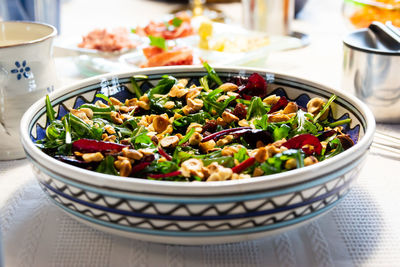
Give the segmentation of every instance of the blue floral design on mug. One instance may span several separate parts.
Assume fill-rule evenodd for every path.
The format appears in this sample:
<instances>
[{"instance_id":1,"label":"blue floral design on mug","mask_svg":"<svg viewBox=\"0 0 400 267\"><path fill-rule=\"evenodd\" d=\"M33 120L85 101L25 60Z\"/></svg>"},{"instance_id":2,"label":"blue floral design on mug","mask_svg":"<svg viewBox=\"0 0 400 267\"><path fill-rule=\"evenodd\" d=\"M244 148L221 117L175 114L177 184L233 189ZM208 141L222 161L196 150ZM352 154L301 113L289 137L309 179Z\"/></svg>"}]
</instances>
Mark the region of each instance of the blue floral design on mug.
<instances>
[{"instance_id":1,"label":"blue floral design on mug","mask_svg":"<svg viewBox=\"0 0 400 267\"><path fill-rule=\"evenodd\" d=\"M16 68L11 70L11 73L17 74L17 79L19 80L23 77L25 77L27 80L29 77L30 67L26 65L26 60L24 60L23 59L22 64L18 61L15 62L15 64Z\"/></svg>"}]
</instances>

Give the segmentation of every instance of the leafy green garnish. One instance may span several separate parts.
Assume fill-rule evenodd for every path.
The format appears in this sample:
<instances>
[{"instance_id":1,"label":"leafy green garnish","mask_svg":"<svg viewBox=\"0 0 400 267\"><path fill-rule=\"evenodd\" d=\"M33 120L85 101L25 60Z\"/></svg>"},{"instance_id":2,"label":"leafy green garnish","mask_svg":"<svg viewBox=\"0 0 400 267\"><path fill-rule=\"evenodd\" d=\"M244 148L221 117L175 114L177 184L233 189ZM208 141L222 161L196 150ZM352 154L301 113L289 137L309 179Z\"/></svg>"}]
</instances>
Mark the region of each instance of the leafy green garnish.
<instances>
[{"instance_id":1,"label":"leafy green garnish","mask_svg":"<svg viewBox=\"0 0 400 267\"><path fill-rule=\"evenodd\" d=\"M188 141L190 138L194 133L196 129L194 128L196 127L192 127L188 133L179 141L178 145L180 145Z\"/></svg>"},{"instance_id":2,"label":"leafy green garnish","mask_svg":"<svg viewBox=\"0 0 400 267\"><path fill-rule=\"evenodd\" d=\"M234 159L239 160L237 161L242 162L248 158L250 157L247 154L247 149L243 147L241 147L238 152L234 154Z\"/></svg>"},{"instance_id":3,"label":"leafy green garnish","mask_svg":"<svg viewBox=\"0 0 400 267\"><path fill-rule=\"evenodd\" d=\"M154 174L158 173L167 174L165 173L170 173L179 169L179 167L175 162L171 161L166 161L160 162L154 161L154 162L145 168L144 171L146 173Z\"/></svg>"},{"instance_id":4,"label":"leafy green garnish","mask_svg":"<svg viewBox=\"0 0 400 267\"><path fill-rule=\"evenodd\" d=\"M147 135L148 131L144 126L141 126L137 128L132 132L131 143L134 144L134 145L136 149L143 148L155 148L155 147L149 136Z\"/></svg>"},{"instance_id":5,"label":"leafy green garnish","mask_svg":"<svg viewBox=\"0 0 400 267\"><path fill-rule=\"evenodd\" d=\"M329 140L328 146L331 148L328 153L322 154L320 158L319 159L320 161L323 160L327 159L339 154L344 151L344 149L339 139L336 138L330 141Z\"/></svg>"},{"instance_id":6,"label":"leafy green garnish","mask_svg":"<svg viewBox=\"0 0 400 267\"><path fill-rule=\"evenodd\" d=\"M203 65L206 70L207 70L208 74L208 78L215 82L218 86L222 85L222 82L218 75L212 67L206 62L204 62Z\"/></svg>"},{"instance_id":7,"label":"leafy green garnish","mask_svg":"<svg viewBox=\"0 0 400 267\"><path fill-rule=\"evenodd\" d=\"M46 131L46 137L50 140L62 139L64 134L65 134L65 131L63 123L59 120L54 120L47 126Z\"/></svg>"},{"instance_id":8,"label":"leafy green garnish","mask_svg":"<svg viewBox=\"0 0 400 267\"><path fill-rule=\"evenodd\" d=\"M334 122L328 124L328 127L334 128L335 127L351 123L351 119L349 118L347 119L346 119Z\"/></svg>"},{"instance_id":9,"label":"leafy green garnish","mask_svg":"<svg viewBox=\"0 0 400 267\"><path fill-rule=\"evenodd\" d=\"M46 111L47 117L49 122L51 122L55 120L55 115L56 113L52 106L51 102L48 95L46 95L46 101L45 99L46 107Z\"/></svg>"},{"instance_id":10,"label":"leafy green garnish","mask_svg":"<svg viewBox=\"0 0 400 267\"><path fill-rule=\"evenodd\" d=\"M287 138L291 129L291 127L285 124L283 124L279 126L279 125L276 126L273 132L273 135L274 141L282 140L283 138Z\"/></svg>"},{"instance_id":11,"label":"leafy green garnish","mask_svg":"<svg viewBox=\"0 0 400 267\"><path fill-rule=\"evenodd\" d=\"M171 76L163 76L156 86L148 91L148 96L150 100L152 99L155 94L167 94L175 83L177 82L177 79Z\"/></svg>"},{"instance_id":12,"label":"leafy green garnish","mask_svg":"<svg viewBox=\"0 0 400 267\"><path fill-rule=\"evenodd\" d=\"M119 175L117 171L114 166L114 162L115 160L113 156L106 156L104 160L100 163L96 170L96 172L113 175Z\"/></svg>"},{"instance_id":13,"label":"leafy green garnish","mask_svg":"<svg viewBox=\"0 0 400 267\"><path fill-rule=\"evenodd\" d=\"M175 27L180 27L183 21L183 20L178 17L174 17L171 22L171 26L172 25Z\"/></svg>"},{"instance_id":14,"label":"leafy green garnish","mask_svg":"<svg viewBox=\"0 0 400 267\"><path fill-rule=\"evenodd\" d=\"M323 114L324 114L331 104L337 97L336 95L332 95L327 102L323 107L319 113L315 116L313 122L316 123Z\"/></svg>"},{"instance_id":15,"label":"leafy green garnish","mask_svg":"<svg viewBox=\"0 0 400 267\"><path fill-rule=\"evenodd\" d=\"M256 128L259 129L267 130L267 129L270 124L268 121L268 114L264 114L260 119L255 119L253 123Z\"/></svg>"},{"instance_id":16,"label":"leafy green garnish","mask_svg":"<svg viewBox=\"0 0 400 267\"><path fill-rule=\"evenodd\" d=\"M207 76L205 76L201 78L200 77L199 81L204 90L204 91L208 92L211 91L209 87L208 82Z\"/></svg>"},{"instance_id":17,"label":"leafy green garnish","mask_svg":"<svg viewBox=\"0 0 400 267\"><path fill-rule=\"evenodd\" d=\"M111 120L111 111L113 111L113 109L111 106L107 107L100 107L93 104L84 104L79 108L88 108L92 110L93 112L93 118L100 118L108 120Z\"/></svg>"},{"instance_id":18,"label":"leafy green garnish","mask_svg":"<svg viewBox=\"0 0 400 267\"><path fill-rule=\"evenodd\" d=\"M131 77L131 84L133 89L133 93L135 93L136 97L139 98L143 95L136 81L135 77Z\"/></svg>"},{"instance_id":19,"label":"leafy green garnish","mask_svg":"<svg viewBox=\"0 0 400 267\"><path fill-rule=\"evenodd\" d=\"M134 141L134 145L136 149L145 148L156 148L151 140L151 138L146 134L148 133L143 133L137 136L136 137Z\"/></svg>"},{"instance_id":20,"label":"leafy green garnish","mask_svg":"<svg viewBox=\"0 0 400 267\"><path fill-rule=\"evenodd\" d=\"M260 97L252 97L249 108L248 109L246 119L249 120L252 118L260 118L267 113L267 111Z\"/></svg>"},{"instance_id":21,"label":"leafy green garnish","mask_svg":"<svg viewBox=\"0 0 400 267\"><path fill-rule=\"evenodd\" d=\"M308 114L302 110L300 109L299 109L296 115L296 119L295 122L297 125L297 127L296 127L291 135L292 136L305 133L310 133L314 135L317 134L318 131L316 126L312 121L308 120L307 116Z\"/></svg>"},{"instance_id":22,"label":"leafy green garnish","mask_svg":"<svg viewBox=\"0 0 400 267\"><path fill-rule=\"evenodd\" d=\"M150 36L152 35L148 36L150 41L150 46L155 46L160 48L164 50L167 50L166 40L162 37Z\"/></svg>"},{"instance_id":23,"label":"leafy green garnish","mask_svg":"<svg viewBox=\"0 0 400 267\"><path fill-rule=\"evenodd\" d=\"M212 113L213 113L213 111L217 112L219 115L223 113L228 106L230 102L234 100L236 98L235 96L231 96L223 101L224 102L217 102L218 97L223 93L223 89L217 88L212 91L203 93L201 95L202 101L203 99L204 108L207 112Z\"/></svg>"},{"instance_id":24,"label":"leafy green garnish","mask_svg":"<svg viewBox=\"0 0 400 267\"><path fill-rule=\"evenodd\" d=\"M206 121L206 119L210 119L212 118L210 114L208 112L200 111L200 112L192 114L190 114L187 116L183 116L173 121L173 125L174 129L179 130L177 131L182 131L186 130L189 125L193 122L199 123L200 124L204 124Z\"/></svg>"},{"instance_id":25,"label":"leafy green garnish","mask_svg":"<svg viewBox=\"0 0 400 267\"><path fill-rule=\"evenodd\" d=\"M172 87L177 81L174 77L170 76L167 76L162 78L156 86L148 91L148 96L150 100L150 107L153 112L157 114L168 113L173 112L169 110L164 107L164 106L166 102L171 100L166 94L169 92ZM180 104L178 100L175 104ZM161 95L157 97L155 95Z\"/></svg>"},{"instance_id":26,"label":"leafy green garnish","mask_svg":"<svg viewBox=\"0 0 400 267\"><path fill-rule=\"evenodd\" d=\"M67 144L71 144L72 142L71 126L70 121L70 114L66 114L68 115L64 116L62 121L65 131L65 143Z\"/></svg>"},{"instance_id":27,"label":"leafy green garnish","mask_svg":"<svg viewBox=\"0 0 400 267\"><path fill-rule=\"evenodd\" d=\"M96 97L100 98L104 100L108 103L109 106L112 106L113 105L109 98L105 95L100 93L96 94Z\"/></svg>"},{"instance_id":28,"label":"leafy green garnish","mask_svg":"<svg viewBox=\"0 0 400 267\"><path fill-rule=\"evenodd\" d=\"M225 167L231 168L235 166L234 162L234 158L233 158L229 156L221 156L223 157L218 157L214 158L204 159L202 160L205 167L206 166L207 166L214 162L216 162L220 165L224 166Z\"/></svg>"},{"instance_id":29,"label":"leafy green garnish","mask_svg":"<svg viewBox=\"0 0 400 267\"><path fill-rule=\"evenodd\" d=\"M268 175L269 174L279 173L287 170L284 167L285 164L287 160L291 159L295 159L296 160L297 168L303 167L304 163L304 157L303 152L300 148L299 150L295 149L290 149L280 153L279 153L269 158L263 163L260 166L264 173Z\"/></svg>"}]
</instances>

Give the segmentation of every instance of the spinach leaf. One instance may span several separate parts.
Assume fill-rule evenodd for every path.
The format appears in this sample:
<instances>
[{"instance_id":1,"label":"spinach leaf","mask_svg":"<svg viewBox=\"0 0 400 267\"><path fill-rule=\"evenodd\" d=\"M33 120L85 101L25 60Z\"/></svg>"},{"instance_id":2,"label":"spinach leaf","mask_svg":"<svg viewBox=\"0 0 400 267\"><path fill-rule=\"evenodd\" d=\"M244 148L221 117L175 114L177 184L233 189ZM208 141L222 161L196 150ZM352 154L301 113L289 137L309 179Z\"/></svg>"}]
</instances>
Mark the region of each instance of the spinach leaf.
<instances>
[{"instance_id":1,"label":"spinach leaf","mask_svg":"<svg viewBox=\"0 0 400 267\"><path fill-rule=\"evenodd\" d=\"M267 129L270 124L268 121L268 114L264 114L260 119L255 119L253 123L257 130L258 129L267 130Z\"/></svg>"},{"instance_id":2,"label":"spinach leaf","mask_svg":"<svg viewBox=\"0 0 400 267\"><path fill-rule=\"evenodd\" d=\"M217 102L218 97L223 93L223 89L217 88L212 91L208 92L201 93L201 97L203 101L204 108L207 112L212 113L217 112L219 115L223 113L228 106L230 102L234 100L236 98L235 96L231 96L227 99L222 102Z\"/></svg>"},{"instance_id":3,"label":"spinach leaf","mask_svg":"<svg viewBox=\"0 0 400 267\"><path fill-rule=\"evenodd\" d=\"M169 113L172 112L164 107L164 106L167 101L171 101L169 100L171 99L164 94L166 94L170 91L172 87L177 81L174 77L170 76L167 76L162 78L156 86L148 91L148 96L150 100L150 107L153 112L157 114L165 113ZM157 95L164 95L166 96L157 97L154 96Z\"/></svg>"},{"instance_id":4,"label":"spinach leaf","mask_svg":"<svg viewBox=\"0 0 400 267\"><path fill-rule=\"evenodd\" d=\"M190 114L187 116L183 116L173 121L173 128L179 131L184 132L190 124L190 123L195 122L200 124L204 124L206 121L206 119L212 119L211 115L209 113L202 111L199 112L194 114Z\"/></svg>"},{"instance_id":5,"label":"spinach leaf","mask_svg":"<svg viewBox=\"0 0 400 267\"><path fill-rule=\"evenodd\" d=\"M249 108L248 107L247 115L246 119L249 120L252 118L260 118L267 113L267 109L265 108L261 98L256 96L257 97L252 97Z\"/></svg>"},{"instance_id":6,"label":"spinach leaf","mask_svg":"<svg viewBox=\"0 0 400 267\"><path fill-rule=\"evenodd\" d=\"M134 118L132 118L127 120L121 125L121 126L125 128L127 128L133 131L134 130L137 128L138 128L138 119Z\"/></svg>"},{"instance_id":7,"label":"spinach leaf","mask_svg":"<svg viewBox=\"0 0 400 267\"><path fill-rule=\"evenodd\" d=\"M263 163L260 166L266 175L270 174L279 173L287 170L284 167L286 161L290 159L295 159L297 164L297 168L303 167L304 165L304 155L301 149L297 150L298 149L290 149L280 153L279 153L269 158Z\"/></svg>"},{"instance_id":8,"label":"spinach leaf","mask_svg":"<svg viewBox=\"0 0 400 267\"><path fill-rule=\"evenodd\" d=\"M156 86L149 90L148 95L149 99L152 99L155 93L156 94L165 94L169 92L172 87L177 81L177 79L171 76L163 76L163 77L158 83Z\"/></svg>"},{"instance_id":9,"label":"spinach leaf","mask_svg":"<svg viewBox=\"0 0 400 267\"><path fill-rule=\"evenodd\" d=\"M171 161L166 161L160 162L154 161L153 163L148 166L144 169L144 172L150 174L162 173L163 174L169 173L175 171L179 169L179 167L175 162Z\"/></svg>"},{"instance_id":10,"label":"spinach leaf","mask_svg":"<svg viewBox=\"0 0 400 267\"><path fill-rule=\"evenodd\" d=\"M134 144L135 149L146 148L155 148L155 147L149 136L147 135L148 131L144 126L140 126L132 132L132 134L131 143Z\"/></svg>"},{"instance_id":11,"label":"spinach leaf","mask_svg":"<svg viewBox=\"0 0 400 267\"><path fill-rule=\"evenodd\" d=\"M67 117L68 121L69 121L71 126L73 139L89 138L90 139L100 140L103 130L95 125L91 126L78 117L70 113L63 117Z\"/></svg>"},{"instance_id":12,"label":"spinach leaf","mask_svg":"<svg viewBox=\"0 0 400 267\"><path fill-rule=\"evenodd\" d=\"M152 112L156 114L161 114L166 113L171 116L172 115L174 115L176 109L182 108L182 102L178 100L175 97L174 99L169 97L166 94L165 96L159 97L155 97L152 99L150 99L150 105L152 109ZM174 102L174 109L168 109L164 107L166 103L166 102L170 101Z\"/></svg>"},{"instance_id":13,"label":"spinach leaf","mask_svg":"<svg viewBox=\"0 0 400 267\"><path fill-rule=\"evenodd\" d=\"M114 166L114 161L115 161L114 157L110 156L107 156L99 165L96 170L96 172L113 175L119 175L117 171Z\"/></svg>"},{"instance_id":14,"label":"spinach leaf","mask_svg":"<svg viewBox=\"0 0 400 267\"><path fill-rule=\"evenodd\" d=\"M307 113L299 109L297 113L295 123L297 124L297 128L295 129L291 135L292 136L293 136L305 133L309 133L315 135L318 133L318 130L315 124L311 121L307 119Z\"/></svg>"},{"instance_id":15,"label":"spinach leaf","mask_svg":"<svg viewBox=\"0 0 400 267\"><path fill-rule=\"evenodd\" d=\"M245 160L249 158L249 156L247 154L247 149L242 147L241 147L238 152L234 154L234 159L238 160L239 162L243 162Z\"/></svg>"},{"instance_id":16,"label":"spinach leaf","mask_svg":"<svg viewBox=\"0 0 400 267\"><path fill-rule=\"evenodd\" d=\"M234 162L234 158L233 158L229 156L221 156L223 157L218 157L214 158L204 159L202 160L205 167L206 166L207 166L214 162L216 162L220 165L224 166L225 167L231 168L235 166Z\"/></svg>"},{"instance_id":17,"label":"spinach leaf","mask_svg":"<svg viewBox=\"0 0 400 267\"><path fill-rule=\"evenodd\" d=\"M279 126L278 125L276 126L273 132L273 136L275 142L276 141L280 140L284 138L287 138L291 129L291 127L285 124L283 124Z\"/></svg>"}]
</instances>

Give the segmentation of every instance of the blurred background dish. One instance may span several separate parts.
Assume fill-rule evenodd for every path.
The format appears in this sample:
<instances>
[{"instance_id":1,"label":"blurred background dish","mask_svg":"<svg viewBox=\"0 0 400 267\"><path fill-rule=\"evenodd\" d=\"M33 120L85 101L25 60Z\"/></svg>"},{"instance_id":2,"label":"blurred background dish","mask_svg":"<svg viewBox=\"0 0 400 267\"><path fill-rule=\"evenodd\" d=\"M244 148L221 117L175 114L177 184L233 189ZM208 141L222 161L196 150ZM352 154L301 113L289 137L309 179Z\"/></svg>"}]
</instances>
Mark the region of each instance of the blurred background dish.
<instances>
[{"instance_id":1,"label":"blurred background dish","mask_svg":"<svg viewBox=\"0 0 400 267\"><path fill-rule=\"evenodd\" d=\"M199 47L200 41L200 36L196 34L192 36L167 41L167 45L170 49L181 48L190 48L192 51L193 61L189 65L199 65L203 61L209 62L210 64L244 66L256 66L266 61L268 56L272 52L298 48L304 46L303 40L291 36L271 35L271 36L261 32L249 31L239 26L213 22L211 32L213 33L209 37L210 45L210 49L204 49ZM73 59L81 73L86 76L91 76L110 72L126 70L133 70L146 66L146 58L145 54L150 46L146 43L137 50L130 53L125 53L113 58L106 58L98 56L82 55ZM197 32L201 21L194 21L193 24ZM170 65L167 61L162 60L158 66L164 66L163 62ZM188 65L179 62L175 65Z\"/></svg>"},{"instance_id":2,"label":"blurred background dish","mask_svg":"<svg viewBox=\"0 0 400 267\"><path fill-rule=\"evenodd\" d=\"M106 58L114 58L119 56L122 54L135 51L137 47L143 44L144 40L135 34L130 34L128 28L119 27L110 30L103 28L104 29L97 28L86 34L81 36L60 37L55 42L55 55L59 57L64 56L77 56L81 55L100 56Z\"/></svg>"},{"instance_id":3,"label":"blurred background dish","mask_svg":"<svg viewBox=\"0 0 400 267\"><path fill-rule=\"evenodd\" d=\"M387 21L392 21L392 24L400 28L400 1L396 0L344 0L343 5L343 14L346 20L351 27L358 28L366 28L374 21L378 21L383 23Z\"/></svg>"}]
</instances>

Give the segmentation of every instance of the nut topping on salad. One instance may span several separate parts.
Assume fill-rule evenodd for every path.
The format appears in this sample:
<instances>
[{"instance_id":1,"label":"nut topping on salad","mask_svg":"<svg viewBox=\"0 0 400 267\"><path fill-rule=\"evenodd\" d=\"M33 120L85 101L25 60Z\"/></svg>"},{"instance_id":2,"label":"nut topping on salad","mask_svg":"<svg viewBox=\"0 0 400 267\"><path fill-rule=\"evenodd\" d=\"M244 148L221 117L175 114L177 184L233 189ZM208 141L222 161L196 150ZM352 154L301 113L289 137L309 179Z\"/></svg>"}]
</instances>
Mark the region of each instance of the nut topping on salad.
<instances>
[{"instance_id":1,"label":"nut topping on salad","mask_svg":"<svg viewBox=\"0 0 400 267\"><path fill-rule=\"evenodd\" d=\"M337 121L329 117L330 107L335 99L335 94L327 101L320 98L312 98L306 106L301 106L283 96L269 95L267 83L263 77L256 73L247 78L235 77L224 83L212 67L204 63L208 74L198 81L178 80L171 76L163 76L157 85L143 94L136 82L147 77L132 77L132 88L125 88L134 94L132 98L121 99L98 94L94 104L84 104L74 109L61 118L56 118L49 97L46 98L48 124L45 138L36 143L45 153L61 161L83 168L106 174L147 179L173 181L221 181L243 179L279 173L312 165L335 156L354 145L354 141L344 132L351 120L347 118Z\"/></svg>"}]
</instances>

